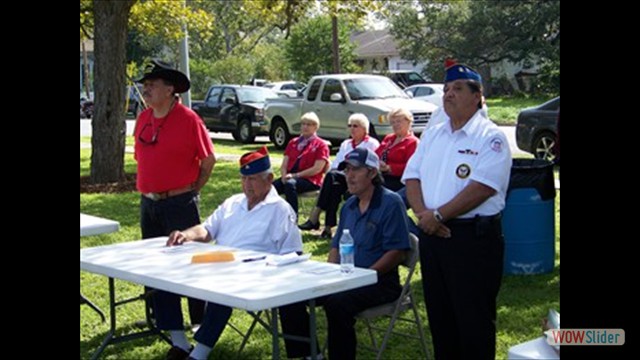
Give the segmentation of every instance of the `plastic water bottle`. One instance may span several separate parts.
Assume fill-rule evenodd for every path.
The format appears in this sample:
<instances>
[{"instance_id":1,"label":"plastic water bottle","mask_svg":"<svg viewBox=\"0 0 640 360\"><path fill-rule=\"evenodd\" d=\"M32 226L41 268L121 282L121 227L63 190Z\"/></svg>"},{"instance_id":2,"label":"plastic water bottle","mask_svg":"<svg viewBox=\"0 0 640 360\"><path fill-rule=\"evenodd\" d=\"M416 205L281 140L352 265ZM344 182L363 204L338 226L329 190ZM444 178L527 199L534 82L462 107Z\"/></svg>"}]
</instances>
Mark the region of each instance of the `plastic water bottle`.
<instances>
[{"instance_id":1,"label":"plastic water bottle","mask_svg":"<svg viewBox=\"0 0 640 360\"><path fill-rule=\"evenodd\" d=\"M342 274L351 274L354 270L354 241L350 234L349 229L344 229L341 237L339 243L340 262L341 266L340 266Z\"/></svg>"}]
</instances>

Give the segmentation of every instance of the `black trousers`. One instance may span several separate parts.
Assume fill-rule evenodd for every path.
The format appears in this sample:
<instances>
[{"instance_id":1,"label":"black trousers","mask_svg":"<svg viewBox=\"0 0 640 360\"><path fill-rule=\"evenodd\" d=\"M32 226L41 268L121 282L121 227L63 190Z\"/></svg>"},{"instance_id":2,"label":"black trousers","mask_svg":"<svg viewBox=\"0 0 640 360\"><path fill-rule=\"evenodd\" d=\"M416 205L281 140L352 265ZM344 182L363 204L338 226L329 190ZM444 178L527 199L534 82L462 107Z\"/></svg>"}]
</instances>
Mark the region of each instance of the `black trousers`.
<instances>
[{"instance_id":1,"label":"black trousers","mask_svg":"<svg viewBox=\"0 0 640 360\"><path fill-rule=\"evenodd\" d=\"M305 192L319 189L319 187L307 179L305 178L298 178L296 179L292 178L283 182L281 177L273 182L273 184L278 194L284 193L286 200L291 206L298 216L298 193L302 193Z\"/></svg>"},{"instance_id":2,"label":"black trousers","mask_svg":"<svg viewBox=\"0 0 640 360\"><path fill-rule=\"evenodd\" d=\"M445 223L451 230L452 237L447 239L428 235L420 231L420 256L423 288L436 359L494 359L496 339L496 299L501 283L503 267L504 244L500 216L463 220L455 220Z\"/></svg>"},{"instance_id":3,"label":"black trousers","mask_svg":"<svg viewBox=\"0 0 640 360\"><path fill-rule=\"evenodd\" d=\"M356 358L356 351L357 341L355 329L355 315L368 308L394 301L399 297L401 290L397 269L377 278L378 282L372 285L342 292L316 299L316 304L324 306L328 325L328 351L329 359L347 360ZM282 323L284 333L309 337L309 319L308 315L301 318L296 322ZM289 305L289 307L297 306L298 312L300 306L305 306L306 302ZM287 351L289 355L290 344L287 344ZM308 342L304 346L309 347Z\"/></svg>"},{"instance_id":4,"label":"black trousers","mask_svg":"<svg viewBox=\"0 0 640 360\"><path fill-rule=\"evenodd\" d=\"M192 191L162 200L156 201L147 198L141 195L140 219L142 238L144 239L162 236L168 236L171 231L176 230L183 230L200 223L199 208L198 209L199 197L198 193ZM204 316L205 306L205 301L191 298L187 298L189 307L190 321L192 325L197 324L201 324ZM153 297L147 298L146 306L154 310ZM152 289L145 287L145 291Z\"/></svg>"},{"instance_id":5,"label":"black trousers","mask_svg":"<svg viewBox=\"0 0 640 360\"><path fill-rule=\"evenodd\" d=\"M383 186L395 192L396 192L401 189L405 186L401 181L401 177L394 176L389 174L383 174L384 182Z\"/></svg>"},{"instance_id":6,"label":"black trousers","mask_svg":"<svg viewBox=\"0 0 640 360\"><path fill-rule=\"evenodd\" d=\"M339 205L344 195L347 191L346 177L336 170L332 170L325 175L325 176L316 205L319 208L325 211L325 227L332 227L337 225L337 213Z\"/></svg>"}]
</instances>

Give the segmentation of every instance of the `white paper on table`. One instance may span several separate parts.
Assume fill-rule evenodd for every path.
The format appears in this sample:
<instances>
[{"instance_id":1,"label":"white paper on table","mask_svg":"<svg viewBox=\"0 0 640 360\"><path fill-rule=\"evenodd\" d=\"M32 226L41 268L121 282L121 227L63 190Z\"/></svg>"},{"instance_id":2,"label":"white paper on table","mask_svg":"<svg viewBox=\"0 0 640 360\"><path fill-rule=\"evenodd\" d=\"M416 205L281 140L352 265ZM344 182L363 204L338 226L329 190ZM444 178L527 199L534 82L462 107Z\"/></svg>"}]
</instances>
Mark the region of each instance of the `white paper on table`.
<instances>
[{"instance_id":1,"label":"white paper on table","mask_svg":"<svg viewBox=\"0 0 640 360\"><path fill-rule=\"evenodd\" d=\"M299 255L295 252L292 252L287 254L281 255L271 255L266 258L266 264L273 266L280 266L289 264L308 260L311 256L311 254L307 254Z\"/></svg>"}]
</instances>

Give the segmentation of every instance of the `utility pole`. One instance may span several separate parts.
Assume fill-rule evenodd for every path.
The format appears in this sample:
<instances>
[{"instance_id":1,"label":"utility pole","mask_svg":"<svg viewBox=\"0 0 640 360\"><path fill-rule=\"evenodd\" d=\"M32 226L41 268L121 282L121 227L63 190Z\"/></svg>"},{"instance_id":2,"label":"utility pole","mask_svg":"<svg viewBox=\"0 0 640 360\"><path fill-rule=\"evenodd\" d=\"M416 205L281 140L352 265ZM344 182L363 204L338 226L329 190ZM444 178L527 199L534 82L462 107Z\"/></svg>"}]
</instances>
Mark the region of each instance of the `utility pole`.
<instances>
[{"instance_id":1,"label":"utility pole","mask_svg":"<svg viewBox=\"0 0 640 360\"><path fill-rule=\"evenodd\" d=\"M187 25L185 21L182 26L184 34L180 44L180 67L182 71L187 77L187 78L191 79L190 75L189 64L189 55L188 34ZM182 101L184 106L191 108L191 92L190 90L182 94ZM183 2L183 6L186 7L186 0Z\"/></svg>"},{"instance_id":2,"label":"utility pole","mask_svg":"<svg viewBox=\"0 0 640 360\"><path fill-rule=\"evenodd\" d=\"M341 73L340 62L339 46L338 35L338 21L337 16L334 12L331 17L332 23L332 41L333 63L333 70L335 74Z\"/></svg>"}]
</instances>

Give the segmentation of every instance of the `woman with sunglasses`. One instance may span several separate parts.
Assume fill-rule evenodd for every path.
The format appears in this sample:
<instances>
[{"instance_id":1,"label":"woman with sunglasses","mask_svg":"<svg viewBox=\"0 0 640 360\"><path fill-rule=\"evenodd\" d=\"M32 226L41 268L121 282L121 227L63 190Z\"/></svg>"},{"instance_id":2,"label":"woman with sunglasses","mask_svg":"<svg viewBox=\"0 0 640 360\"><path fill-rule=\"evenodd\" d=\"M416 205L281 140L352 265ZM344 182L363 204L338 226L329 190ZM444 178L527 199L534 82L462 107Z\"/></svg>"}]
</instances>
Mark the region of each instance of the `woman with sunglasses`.
<instances>
[{"instance_id":1,"label":"woman with sunglasses","mask_svg":"<svg viewBox=\"0 0 640 360\"><path fill-rule=\"evenodd\" d=\"M369 126L369 120L363 113L355 113L350 116L348 120L348 127L352 138L343 141L337 154L331 165L331 170L326 174L316 205L312 210L308 220L303 224L298 226L302 230L306 230L319 229L319 219L321 211L325 210L325 227L321 234L322 238L332 238L332 233L331 228L337 225L337 211L340 203L343 197L347 192L346 178L343 172L337 169L339 164L344 160L346 154L357 148L365 148L374 151L379 145L379 141L368 136Z\"/></svg>"}]
</instances>

